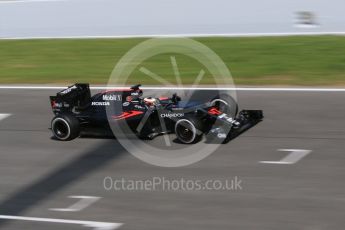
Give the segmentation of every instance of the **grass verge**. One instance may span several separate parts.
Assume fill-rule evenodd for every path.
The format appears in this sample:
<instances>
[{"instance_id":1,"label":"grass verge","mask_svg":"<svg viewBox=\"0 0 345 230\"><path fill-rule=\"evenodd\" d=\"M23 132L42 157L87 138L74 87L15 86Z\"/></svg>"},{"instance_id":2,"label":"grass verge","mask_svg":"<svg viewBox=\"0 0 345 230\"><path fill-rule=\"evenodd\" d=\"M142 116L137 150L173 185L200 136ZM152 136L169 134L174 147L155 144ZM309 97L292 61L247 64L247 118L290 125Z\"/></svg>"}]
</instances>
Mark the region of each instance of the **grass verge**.
<instances>
[{"instance_id":1,"label":"grass verge","mask_svg":"<svg viewBox=\"0 0 345 230\"><path fill-rule=\"evenodd\" d=\"M288 85L311 86L345 86L345 36L293 36L291 37L267 37L245 38L219 38L215 37L194 39L209 47L222 58L229 68L236 84L241 85ZM119 59L130 49L146 39L51 39L49 40L0 40L0 84L33 83L44 83L67 84L77 82L87 82L95 84L103 84L107 83L110 73ZM174 55L178 64L182 79L184 84L192 84L202 66L196 61L184 56L175 54L167 54L154 57L141 64L161 77L174 82L174 75L169 56ZM131 83L154 84L159 84L137 69L131 75ZM211 75L207 71L201 84L212 84L213 80Z\"/></svg>"}]
</instances>

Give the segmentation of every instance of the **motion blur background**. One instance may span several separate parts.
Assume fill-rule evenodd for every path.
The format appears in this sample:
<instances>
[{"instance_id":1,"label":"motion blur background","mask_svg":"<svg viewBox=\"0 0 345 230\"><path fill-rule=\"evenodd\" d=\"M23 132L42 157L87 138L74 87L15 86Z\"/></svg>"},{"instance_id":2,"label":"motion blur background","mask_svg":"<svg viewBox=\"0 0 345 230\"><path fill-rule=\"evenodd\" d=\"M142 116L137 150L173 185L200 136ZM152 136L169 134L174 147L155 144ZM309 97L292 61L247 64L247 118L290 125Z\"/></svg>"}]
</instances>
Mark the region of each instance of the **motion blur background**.
<instances>
[{"instance_id":1,"label":"motion blur background","mask_svg":"<svg viewBox=\"0 0 345 230\"><path fill-rule=\"evenodd\" d=\"M326 229L343 230L345 225L344 215L345 211L344 183L345 147L344 95L345 91L345 0L121 0L0 0L0 229L12 230L25 229L87 229L91 224L76 225L65 223L69 220L98 221L124 224L121 229L157 230L198 229L322 230ZM245 86L237 92L240 109L259 109L264 111L264 121L225 145L221 145L212 155L192 165L176 168L165 168L149 165L135 158L114 139L80 138L67 142L51 140L50 122L53 116L48 98L67 85L77 82L105 85L115 65L122 56L137 44L151 36L191 36L217 53L229 68L237 86ZM107 191L103 186L103 179L108 176L115 179L148 180L158 176L173 180L181 178L193 180L224 180L238 176L243 182L243 191ZM168 81L175 80L169 55L175 55L183 83L190 86L200 70L200 63L176 54L154 56L143 65ZM131 83L149 85L160 84L139 71L135 71ZM94 203L83 204L81 210L65 211L79 200L74 197L96 197ZM293 153L295 161L285 164L280 161ZM21 216L44 218L37 221L22 221ZM200 84L212 85L207 72ZM152 143L163 143L162 137L157 137ZM309 155L299 155L302 151Z\"/></svg>"},{"instance_id":2,"label":"motion blur background","mask_svg":"<svg viewBox=\"0 0 345 230\"><path fill-rule=\"evenodd\" d=\"M0 8L1 22L0 37L53 37L86 36L115 36L138 35L165 35L188 34L233 34L262 33L289 33L312 32L344 32L345 24L344 12L345 4L343 0L333 0L329 1L319 0L263 0L259 1L251 0L238 1L234 0L217 0L209 1L187 0L147 0L143 1L133 0L124 1L116 0L63 0L59 1L53 0L38 1L30 0L3 0Z\"/></svg>"},{"instance_id":3,"label":"motion blur background","mask_svg":"<svg viewBox=\"0 0 345 230\"><path fill-rule=\"evenodd\" d=\"M327 1L319 0L294 0L288 1L264 0L260 1L250 0L239 1L231 0L199 1L165 0L128 1L107 0L0 0L0 46L1 50L0 63L0 83L48 83L69 84L79 81L101 84L106 83L115 64L127 51L142 41L153 36L187 36L192 37L206 45L216 52L228 66L237 85L301 85L305 86L322 85L345 85L345 63L344 59L345 45L344 39L345 19L343 15L344 1L338 0ZM162 56L148 64L162 76L170 80L174 77L169 62L165 62L168 56ZM196 74L191 70L197 67L192 61L187 61L182 57L176 57L183 72L184 84L191 84ZM141 82L145 84L158 84L138 71L133 74L132 83ZM213 84L207 74L201 83ZM43 40L32 40L32 38L47 38ZM95 38L81 40L78 38ZM57 40L55 38L71 38Z\"/></svg>"}]
</instances>

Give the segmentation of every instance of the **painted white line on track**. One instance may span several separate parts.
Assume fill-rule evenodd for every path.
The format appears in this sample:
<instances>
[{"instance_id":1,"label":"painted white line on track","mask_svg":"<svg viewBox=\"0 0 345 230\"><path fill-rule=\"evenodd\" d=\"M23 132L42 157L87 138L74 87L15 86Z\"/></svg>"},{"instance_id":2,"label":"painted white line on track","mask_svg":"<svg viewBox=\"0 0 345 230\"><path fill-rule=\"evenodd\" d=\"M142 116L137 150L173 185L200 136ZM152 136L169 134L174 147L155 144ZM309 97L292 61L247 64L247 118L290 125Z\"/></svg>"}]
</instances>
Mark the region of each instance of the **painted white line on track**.
<instances>
[{"instance_id":1,"label":"painted white line on track","mask_svg":"<svg viewBox=\"0 0 345 230\"><path fill-rule=\"evenodd\" d=\"M121 35L89 35L67 36L34 36L12 37L4 37L0 38L6 40L15 40L36 39L87 39L102 38L106 39L111 38L117 39L130 38L174 38L187 37L191 38L206 37L274 37L297 36L307 36L330 35L334 35L345 36L345 31L326 31L324 32L292 32L260 33L218 33L214 34L210 33L190 34L155 34ZM3 3L8 3L7 1ZM14 1L10 3L15 3Z\"/></svg>"},{"instance_id":2,"label":"painted white line on track","mask_svg":"<svg viewBox=\"0 0 345 230\"><path fill-rule=\"evenodd\" d=\"M283 158L279 161L260 161L260 163L269 164L294 164L298 162L300 160L307 155L312 152L312 150L296 149L278 149L278 151L284 151L291 152L290 154Z\"/></svg>"},{"instance_id":3,"label":"painted white line on track","mask_svg":"<svg viewBox=\"0 0 345 230\"><path fill-rule=\"evenodd\" d=\"M100 199L101 199L101 197L89 196L69 196L69 198L77 199L81 199L75 203L67 208L50 208L49 210L53 211L68 212L77 212L82 210L86 208Z\"/></svg>"},{"instance_id":4,"label":"painted white line on track","mask_svg":"<svg viewBox=\"0 0 345 230\"><path fill-rule=\"evenodd\" d=\"M12 115L10 114L0 114L0 121L7 118L8 117Z\"/></svg>"},{"instance_id":5,"label":"painted white line on track","mask_svg":"<svg viewBox=\"0 0 345 230\"><path fill-rule=\"evenodd\" d=\"M283 87L278 88L274 88L266 87L263 88L257 87L204 87L140 87L141 89L158 90L162 89L163 90L225 90L248 91L272 91L283 92L287 91L298 92L345 92L345 88L281 88ZM47 90L54 89L58 90L67 88L67 86L10 86L0 85L0 89L26 90ZM98 86L94 86L89 89L98 90L121 89L125 88L123 87L99 86Z\"/></svg>"},{"instance_id":6,"label":"painted white line on track","mask_svg":"<svg viewBox=\"0 0 345 230\"><path fill-rule=\"evenodd\" d=\"M28 217L18 216L0 215L0 219L13 220L29 221L38 222L58 223L63 224L71 224L80 225L86 227L92 228L95 230L113 230L118 228L124 224L120 223L113 223L105 222L87 221L77 220L57 219L46 218Z\"/></svg>"}]
</instances>

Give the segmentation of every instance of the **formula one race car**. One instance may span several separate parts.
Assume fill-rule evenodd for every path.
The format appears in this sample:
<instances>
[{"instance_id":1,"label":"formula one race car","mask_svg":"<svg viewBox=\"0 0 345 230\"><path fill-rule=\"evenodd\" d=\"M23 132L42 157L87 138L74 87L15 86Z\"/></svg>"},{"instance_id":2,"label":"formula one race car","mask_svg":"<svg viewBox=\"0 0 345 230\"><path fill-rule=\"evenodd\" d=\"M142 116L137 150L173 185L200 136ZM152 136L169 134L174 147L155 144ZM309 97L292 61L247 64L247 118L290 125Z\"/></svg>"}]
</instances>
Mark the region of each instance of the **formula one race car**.
<instances>
[{"instance_id":1,"label":"formula one race car","mask_svg":"<svg viewBox=\"0 0 345 230\"><path fill-rule=\"evenodd\" d=\"M55 138L62 141L72 140L84 133L94 133L103 134L111 132L111 126L126 123L130 131L140 138L151 139L159 135L169 133L175 133L178 141L185 144L191 144L200 141L204 134L207 140L215 140L221 143L228 141L228 140L251 127L263 119L263 114L261 110L244 110L238 113L238 106L235 100L231 96L221 93L205 102L199 101L182 101L176 93L169 97L162 98L143 97L143 92L138 84L127 89L105 91L91 96L89 84L75 84L59 92L54 96L50 96L51 106L55 116L52 120L51 125L51 129Z\"/></svg>"}]
</instances>

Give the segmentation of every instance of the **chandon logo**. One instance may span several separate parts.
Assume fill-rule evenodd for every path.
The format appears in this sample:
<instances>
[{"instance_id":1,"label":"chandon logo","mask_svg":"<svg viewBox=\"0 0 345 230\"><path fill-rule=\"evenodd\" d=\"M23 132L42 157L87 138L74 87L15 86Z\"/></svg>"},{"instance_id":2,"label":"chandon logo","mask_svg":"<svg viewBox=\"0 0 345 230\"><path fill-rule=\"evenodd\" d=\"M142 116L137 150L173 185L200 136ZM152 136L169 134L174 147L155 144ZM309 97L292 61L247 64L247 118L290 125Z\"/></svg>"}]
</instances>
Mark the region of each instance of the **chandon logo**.
<instances>
[{"instance_id":1,"label":"chandon logo","mask_svg":"<svg viewBox=\"0 0 345 230\"><path fill-rule=\"evenodd\" d=\"M173 118L182 117L185 115L182 113L170 113L166 114L161 114L160 116L164 118Z\"/></svg>"}]
</instances>

